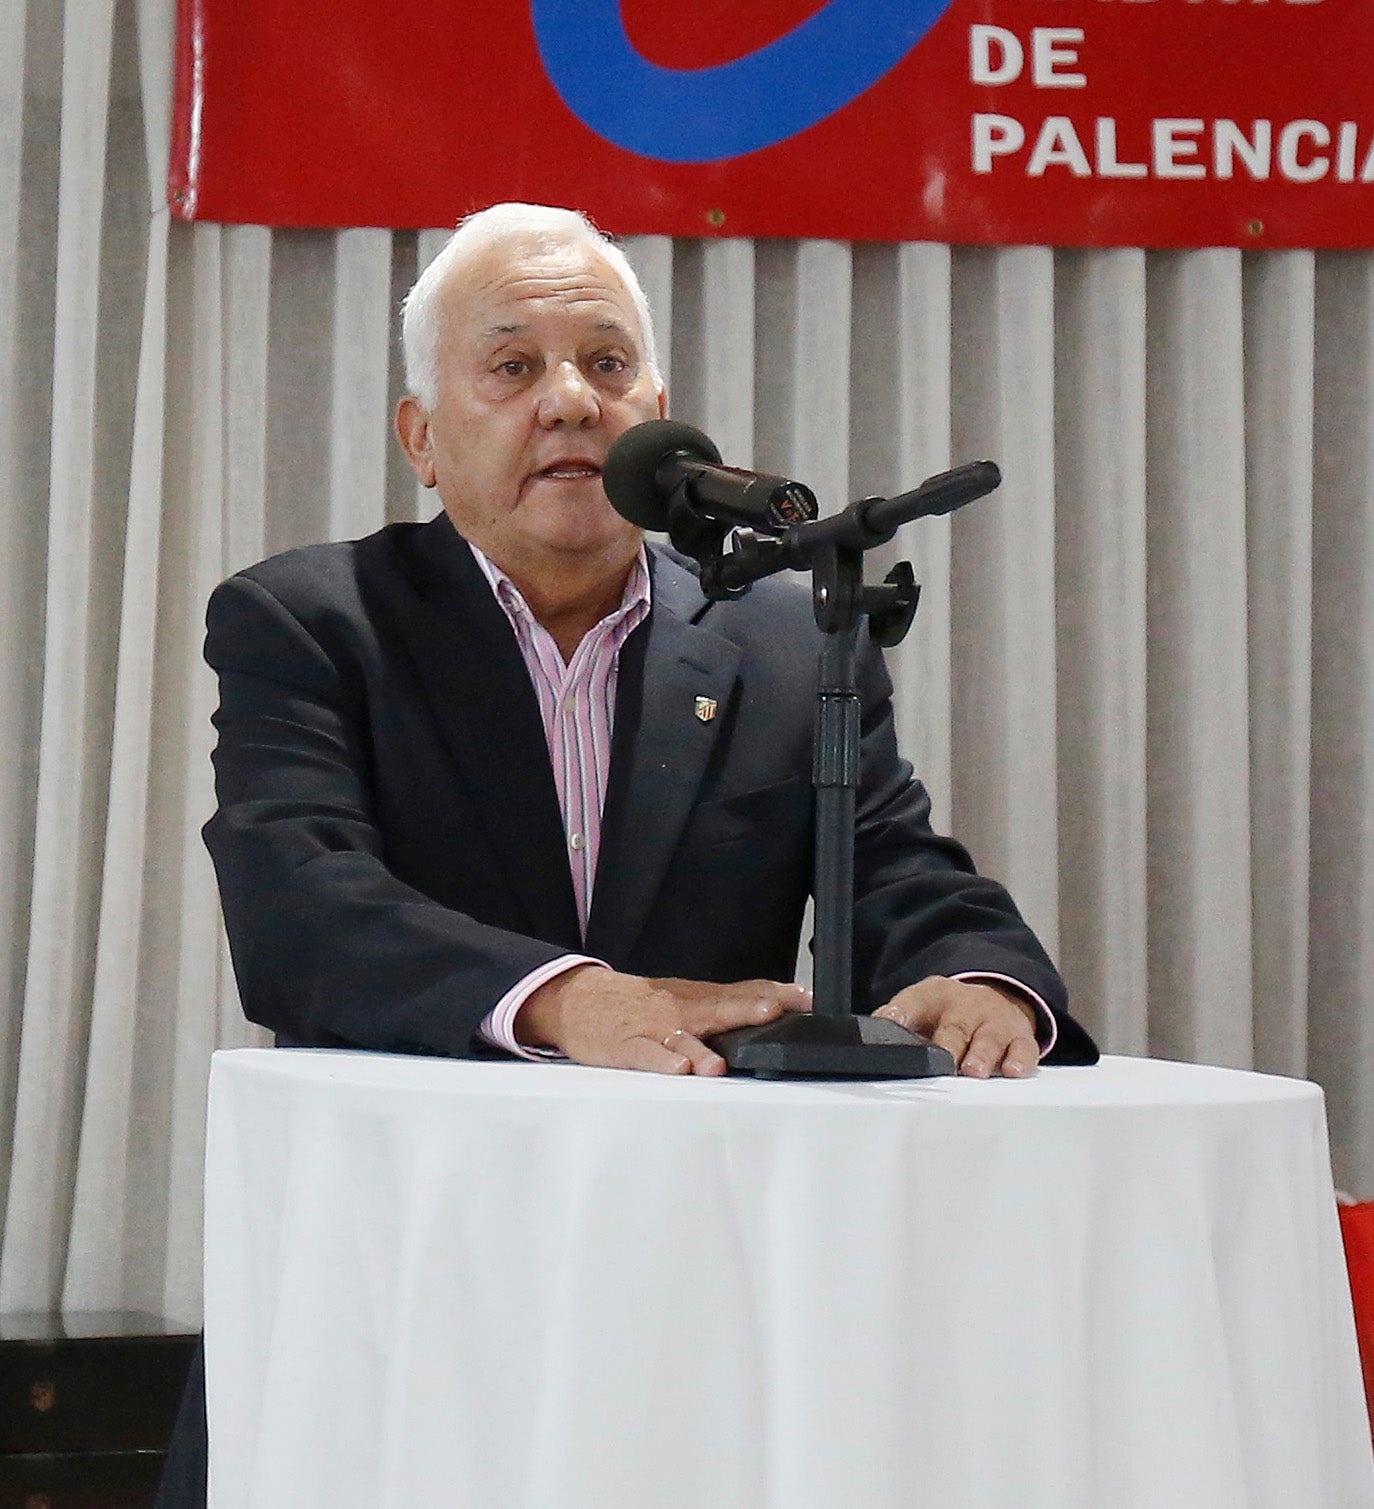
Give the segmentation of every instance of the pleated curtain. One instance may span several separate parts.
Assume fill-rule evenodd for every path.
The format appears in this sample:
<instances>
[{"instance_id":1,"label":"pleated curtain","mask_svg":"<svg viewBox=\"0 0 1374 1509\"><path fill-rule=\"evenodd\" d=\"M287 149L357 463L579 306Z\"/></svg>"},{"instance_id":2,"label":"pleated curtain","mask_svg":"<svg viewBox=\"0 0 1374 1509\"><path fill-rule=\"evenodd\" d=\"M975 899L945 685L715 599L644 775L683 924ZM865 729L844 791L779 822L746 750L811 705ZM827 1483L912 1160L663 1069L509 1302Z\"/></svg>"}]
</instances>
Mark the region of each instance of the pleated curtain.
<instances>
[{"instance_id":1,"label":"pleated curtain","mask_svg":"<svg viewBox=\"0 0 1374 1509\"><path fill-rule=\"evenodd\" d=\"M912 525L874 570L905 554L925 587L913 634L891 657L903 746L934 794L936 813L1013 892L1067 974L1079 1014L1108 1049L1313 1077L1326 1089L1338 1183L1374 1196L1374 261L1368 253L1082 250L642 238L626 244L654 306L673 413L708 430L728 460L803 478L831 509L858 495L899 491L954 462L991 456L1006 473L1002 490L953 518ZM390 435L401 379L395 316L400 297L448 232L306 232L174 223L165 202L175 0L6 0L0 7L0 1204L0 1310L133 1308L198 1319L204 1088L213 1049L263 1041L240 1015L199 828L210 812L213 680L199 658L204 600L218 579L271 551L431 514Z\"/></svg>"}]
</instances>

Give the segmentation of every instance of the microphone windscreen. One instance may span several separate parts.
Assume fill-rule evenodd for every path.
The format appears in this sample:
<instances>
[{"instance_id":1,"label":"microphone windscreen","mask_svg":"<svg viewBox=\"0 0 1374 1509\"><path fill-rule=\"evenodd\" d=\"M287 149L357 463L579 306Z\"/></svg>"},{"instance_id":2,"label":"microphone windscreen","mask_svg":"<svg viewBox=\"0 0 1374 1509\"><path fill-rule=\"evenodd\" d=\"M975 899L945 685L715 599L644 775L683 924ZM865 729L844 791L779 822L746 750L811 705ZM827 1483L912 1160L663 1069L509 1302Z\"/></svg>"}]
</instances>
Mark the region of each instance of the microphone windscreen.
<instances>
[{"instance_id":1,"label":"microphone windscreen","mask_svg":"<svg viewBox=\"0 0 1374 1509\"><path fill-rule=\"evenodd\" d=\"M605 460L602 480L609 501L621 516L645 530L664 532L668 525L668 496L658 479L658 471L665 458L684 451L695 459L719 466L721 455L712 441L700 430L679 421L659 419L644 422L625 431L612 445Z\"/></svg>"}]
</instances>

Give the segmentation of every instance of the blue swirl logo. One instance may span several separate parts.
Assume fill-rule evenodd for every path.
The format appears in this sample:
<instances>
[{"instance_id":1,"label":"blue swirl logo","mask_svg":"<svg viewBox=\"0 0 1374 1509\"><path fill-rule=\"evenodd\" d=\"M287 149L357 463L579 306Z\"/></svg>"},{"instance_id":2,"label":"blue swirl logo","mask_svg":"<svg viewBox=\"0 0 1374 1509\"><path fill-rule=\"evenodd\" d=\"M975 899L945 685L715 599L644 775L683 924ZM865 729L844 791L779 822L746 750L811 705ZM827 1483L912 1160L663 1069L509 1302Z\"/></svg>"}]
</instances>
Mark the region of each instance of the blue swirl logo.
<instances>
[{"instance_id":1,"label":"blue swirl logo","mask_svg":"<svg viewBox=\"0 0 1374 1509\"><path fill-rule=\"evenodd\" d=\"M784 36L744 57L708 69L676 70L654 65L637 52L626 33L619 0L531 0L535 34L545 70L566 105L591 129L617 146L661 162L710 163L773 146L836 114L889 73L922 40L953 0L834 0Z\"/></svg>"}]
</instances>

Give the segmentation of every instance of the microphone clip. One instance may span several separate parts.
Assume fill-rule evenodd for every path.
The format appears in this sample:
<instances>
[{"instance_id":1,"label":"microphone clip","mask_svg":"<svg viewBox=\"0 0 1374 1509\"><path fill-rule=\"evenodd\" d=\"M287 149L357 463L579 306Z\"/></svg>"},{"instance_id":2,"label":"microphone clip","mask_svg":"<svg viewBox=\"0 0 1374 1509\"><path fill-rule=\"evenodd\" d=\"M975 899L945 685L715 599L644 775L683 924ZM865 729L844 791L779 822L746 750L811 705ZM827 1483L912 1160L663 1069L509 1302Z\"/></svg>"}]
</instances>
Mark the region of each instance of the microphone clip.
<instances>
[{"instance_id":1,"label":"microphone clip","mask_svg":"<svg viewBox=\"0 0 1374 1509\"><path fill-rule=\"evenodd\" d=\"M903 640L912 625L922 591L909 561L898 561L879 585L864 585L859 553L837 545L821 552L813 567L813 611L818 627L825 633L839 633L866 617L871 641L882 648L893 648Z\"/></svg>"}]
</instances>

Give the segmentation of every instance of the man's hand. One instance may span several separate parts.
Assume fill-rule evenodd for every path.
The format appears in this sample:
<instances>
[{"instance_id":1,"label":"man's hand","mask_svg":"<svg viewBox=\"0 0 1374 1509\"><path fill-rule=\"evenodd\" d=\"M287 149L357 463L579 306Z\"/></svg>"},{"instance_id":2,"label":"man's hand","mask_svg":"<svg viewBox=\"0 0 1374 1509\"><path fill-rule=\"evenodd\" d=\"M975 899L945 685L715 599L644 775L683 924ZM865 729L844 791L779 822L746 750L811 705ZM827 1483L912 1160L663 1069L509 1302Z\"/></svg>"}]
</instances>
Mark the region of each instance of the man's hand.
<instances>
[{"instance_id":1,"label":"man's hand","mask_svg":"<svg viewBox=\"0 0 1374 1509\"><path fill-rule=\"evenodd\" d=\"M951 1053L962 1074L983 1079L999 1072L1008 1077L1026 1077L1039 1063L1040 1051L1035 1037L1036 1015L1030 1002L989 985L934 976L904 989L873 1015L889 1018L912 1031L924 1034Z\"/></svg>"},{"instance_id":2,"label":"man's hand","mask_svg":"<svg viewBox=\"0 0 1374 1509\"><path fill-rule=\"evenodd\" d=\"M678 979L648 979L588 965L572 969L533 992L516 1016L516 1036L528 1046L552 1046L579 1063L673 1074L721 1075L727 1071L724 1059L706 1046L702 1038L731 1028L770 1022L788 1011L810 1011L811 993L798 985L759 980L724 985Z\"/></svg>"}]
</instances>

